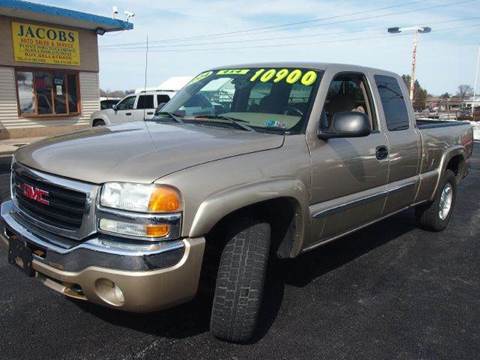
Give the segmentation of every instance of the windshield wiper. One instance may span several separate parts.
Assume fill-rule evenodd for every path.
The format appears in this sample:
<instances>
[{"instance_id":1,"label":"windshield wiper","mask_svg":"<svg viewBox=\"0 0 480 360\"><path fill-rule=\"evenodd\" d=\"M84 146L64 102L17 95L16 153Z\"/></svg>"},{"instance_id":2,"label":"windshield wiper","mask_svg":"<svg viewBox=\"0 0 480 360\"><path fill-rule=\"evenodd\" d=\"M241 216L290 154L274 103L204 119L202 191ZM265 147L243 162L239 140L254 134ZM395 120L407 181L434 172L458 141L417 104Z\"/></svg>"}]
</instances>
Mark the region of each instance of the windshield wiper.
<instances>
[{"instance_id":1,"label":"windshield wiper","mask_svg":"<svg viewBox=\"0 0 480 360\"><path fill-rule=\"evenodd\" d=\"M226 120L230 123L239 127L245 130L255 132L256 130L249 126L249 125L244 124L249 122L242 119L238 119L223 115L198 115L194 117L196 118L194 119L201 119L201 118L213 120Z\"/></svg>"},{"instance_id":2,"label":"windshield wiper","mask_svg":"<svg viewBox=\"0 0 480 360\"><path fill-rule=\"evenodd\" d=\"M172 119L178 123L184 123L184 121L179 117L173 113L169 112L157 112L152 120L158 120L162 119L156 116L159 115L166 115L171 119Z\"/></svg>"}]
</instances>

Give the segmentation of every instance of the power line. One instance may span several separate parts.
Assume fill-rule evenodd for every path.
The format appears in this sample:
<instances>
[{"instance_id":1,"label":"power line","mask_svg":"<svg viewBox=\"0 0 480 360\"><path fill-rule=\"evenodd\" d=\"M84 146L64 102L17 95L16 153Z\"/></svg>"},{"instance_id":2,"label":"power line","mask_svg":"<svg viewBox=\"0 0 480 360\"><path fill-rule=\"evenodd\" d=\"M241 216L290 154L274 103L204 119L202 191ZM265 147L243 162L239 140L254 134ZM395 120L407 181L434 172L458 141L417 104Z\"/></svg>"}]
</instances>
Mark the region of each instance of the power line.
<instances>
[{"instance_id":1,"label":"power line","mask_svg":"<svg viewBox=\"0 0 480 360\"><path fill-rule=\"evenodd\" d=\"M194 52L217 51L226 51L250 49L280 48L285 47L291 47L307 45L327 43L347 42L369 40L369 41L374 40L388 38L392 39L405 36L410 36L410 34L402 33L394 36L390 34L376 36L363 36L350 38L336 39L317 41L287 43L277 44L246 46L239 49L234 47L214 48L181 49L175 48L167 48L152 50L149 51L154 52L177 52L181 53ZM457 26L455 27L451 27L435 29L435 34L456 29L465 29L465 26ZM127 49L122 52L135 52L143 49ZM470 25L470 27L478 27L480 24Z\"/></svg>"},{"instance_id":2,"label":"power line","mask_svg":"<svg viewBox=\"0 0 480 360\"><path fill-rule=\"evenodd\" d=\"M225 41L213 42L208 42L187 44L183 44L175 45L177 44L167 45L169 48L176 47L181 47L181 48L194 46L217 45L221 44L224 45L229 44L248 43L270 41L275 40L296 39L300 37L299 35L291 35L287 36L281 36L264 38L252 39L245 39ZM324 32L308 34L301 35L302 38L308 38L327 35L330 36L352 34L352 31L344 31L340 32ZM480 19L480 16L470 18L447 20L445 21L429 22L429 24L443 24L464 21L476 20ZM107 50L126 49L126 50L137 49L144 49L144 46L132 46L120 47L115 48L107 48ZM383 31L384 27L380 28L376 27L373 27L366 29L368 31L362 31L362 33L372 30L379 30ZM164 47L164 45L151 45L150 48L155 48Z\"/></svg>"},{"instance_id":3,"label":"power line","mask_svg":"<svg viewBox=\"0 0 480 360\"><path fill-rule=\"evenodd\" d=\"M320 18L316 18L300 21L268 26L251 28L247 29L228 32L206 34L193 36L164 39L153 41L150 43L162 43L178 41L187 41L202 38L222 37L227 36L241 34L246 34L254 32L268 32L264 30L274 30L308 24L340 18L361 15L366 13L371 14L371 13L410 5L420 3L424 3L424 1L417 0L404 3L373 9L356 12L352 13ZM108 44L102 47L106 47L124 45L135 45L140 44L137 42L129 42L131 43ZM345 20L342 22L349 21L357 21L357 19L353 19L349 20ZM334 23L318 24L319 25L325 25L336 24ZM370 16L367 18L375 18L379 16ZM475 0L468 0L463 2L477 1ZM399 13L391 13L395 15Z\"/></svg>"}]
</instances>

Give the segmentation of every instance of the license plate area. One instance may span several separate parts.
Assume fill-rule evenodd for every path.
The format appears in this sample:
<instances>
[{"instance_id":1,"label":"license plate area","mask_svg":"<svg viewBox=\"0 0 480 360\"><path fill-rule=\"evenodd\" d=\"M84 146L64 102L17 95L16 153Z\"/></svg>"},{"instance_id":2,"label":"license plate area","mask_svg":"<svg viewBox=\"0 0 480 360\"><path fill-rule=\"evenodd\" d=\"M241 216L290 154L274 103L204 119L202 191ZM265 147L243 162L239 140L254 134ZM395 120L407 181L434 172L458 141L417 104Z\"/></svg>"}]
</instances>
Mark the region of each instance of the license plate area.
<instances>
[{"instance_id":1,"label":"license plate area","mask_svg":"<svg viewBox=\"0 0 480 360\"><path fill-rule=\"evenodd\" d=\"M19 239L16 235L9 237L9 241L8 262L13 265L19 268L28 276L34 276L34 271L32 267L33 254L31 249L28 247L27 243Z\"/></svg>"}]
</instances>

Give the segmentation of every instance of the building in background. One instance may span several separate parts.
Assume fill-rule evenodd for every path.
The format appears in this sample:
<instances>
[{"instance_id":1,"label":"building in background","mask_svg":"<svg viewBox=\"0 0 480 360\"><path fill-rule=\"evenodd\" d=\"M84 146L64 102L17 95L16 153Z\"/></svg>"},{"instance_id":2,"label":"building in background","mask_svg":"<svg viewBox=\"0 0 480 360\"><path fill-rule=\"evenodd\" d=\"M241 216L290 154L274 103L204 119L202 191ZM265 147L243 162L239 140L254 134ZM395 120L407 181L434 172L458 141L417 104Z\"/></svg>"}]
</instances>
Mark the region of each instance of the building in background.
<instances>
[{"instance_id":1,"label":"building in background","mask_svg":"<svg viewBox=\"0 0 480 360\"><path fill-rule=\"evenodd\" d=\"M133 29L133 24L121 20L65 9L17 0L0 0L0 139L56 135L73 131L87 125L91 113L99 109L99 69L97 36L109 32Z\"/></svg>"}]
</instances>

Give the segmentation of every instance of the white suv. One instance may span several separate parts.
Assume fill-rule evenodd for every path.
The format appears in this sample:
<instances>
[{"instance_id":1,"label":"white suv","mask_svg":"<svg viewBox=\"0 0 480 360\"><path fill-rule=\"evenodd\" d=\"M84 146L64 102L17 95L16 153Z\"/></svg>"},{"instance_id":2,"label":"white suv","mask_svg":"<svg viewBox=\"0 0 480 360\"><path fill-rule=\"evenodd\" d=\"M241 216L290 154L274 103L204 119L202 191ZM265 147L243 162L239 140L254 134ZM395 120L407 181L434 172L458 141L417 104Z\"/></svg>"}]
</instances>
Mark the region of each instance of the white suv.
<instances>
[{"instance_id":1,"label":"white suv","mask_svg":"<svg viewBox=\"0 0 480 360\"><path fill-rule=\"evenodd\" d=\"M128 95L122 99L111 109L100 110L93 113L90 118L90 125L94 127L99 126L118 124L133 121L139 121L152 118L153 117L158 106L168 102L175 92L161 91L143 91L135 94Z\"/></svg>"}]
</instances>

